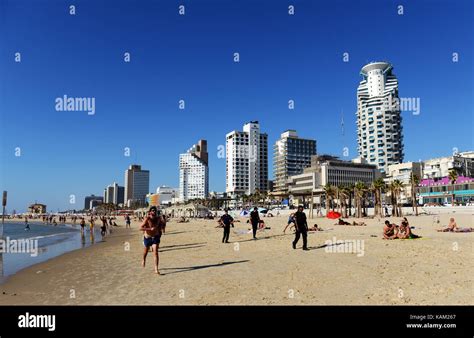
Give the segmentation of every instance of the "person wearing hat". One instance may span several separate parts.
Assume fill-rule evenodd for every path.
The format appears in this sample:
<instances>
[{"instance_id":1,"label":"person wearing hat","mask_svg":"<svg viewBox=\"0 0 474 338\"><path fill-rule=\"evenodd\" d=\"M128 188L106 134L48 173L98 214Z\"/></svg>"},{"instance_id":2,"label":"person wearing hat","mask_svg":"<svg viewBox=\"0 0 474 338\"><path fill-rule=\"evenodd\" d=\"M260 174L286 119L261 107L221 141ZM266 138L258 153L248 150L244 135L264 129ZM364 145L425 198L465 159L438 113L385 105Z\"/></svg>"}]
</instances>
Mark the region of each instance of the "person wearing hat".
<instances>
[{"instance_id":1,"label":"person wearing hat","mask_svg":"<svg viewBox=\"0 0 474 338\"><path fill-rule=\"evenodd\" d=\"M143 255L142 266L145 267L147 254L151 246L154 253L155 261L155 273L159 275L160 274L158 269L159 259L158 251L161 237L165 230L165 224L162 219L162 218L158 216L158 211L156 207L152 206L150 208L147 216L144 220L140 227L140 231L144 231L144 250Z\"/></svg>"},{"instance_id":2,"label":"person wearing hat","mask_svg":"<svg viewBox=\"0 0 474 338\"><path fill-rule=\"evenodd\" d=\"M253 235L253 239L257 239L256 236L257 229L260 222L260 219L258 209L257 207L254 207L254 209L250 214L250 220L252 225Z\"/></svg>"},{"instance_id":3,"label":"person wearing hat","mask_svg":"<svg viewBox=\"0 0 474 338\"><path fill-rule=\"evenodd\" d=\"M302 235L303 238L303 250L309 250L307 247L307 234L308 228L306 216L303 210L304 210L303 206L299 206L297 211L294 216L295 222L295 238L292 244L294 250L295 248L296 250L296 245Z\"/></svg>"}]
</instances>

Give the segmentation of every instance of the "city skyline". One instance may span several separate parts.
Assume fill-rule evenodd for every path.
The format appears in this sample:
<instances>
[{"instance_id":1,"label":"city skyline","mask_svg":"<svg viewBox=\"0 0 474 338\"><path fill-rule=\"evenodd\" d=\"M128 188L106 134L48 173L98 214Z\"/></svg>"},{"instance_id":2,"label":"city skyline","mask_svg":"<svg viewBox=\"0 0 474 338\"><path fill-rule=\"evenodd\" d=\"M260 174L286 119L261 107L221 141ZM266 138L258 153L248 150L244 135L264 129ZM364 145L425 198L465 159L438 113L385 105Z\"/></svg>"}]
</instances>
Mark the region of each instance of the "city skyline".
<instances>
[{"instance_id":1,"label":"city skyline","mask_svg":"<svg viewBox=\"0 0 474 338\"><path fill-rule=\"evenodd\" d=\"M318 154L329 153L348 160L357 156L357 143L355 119L357 86L360 80L359 70L369 61L385 60L393 64L400 85L400 97L421 98L420 115L402 111L406 162L449 155L455 147L460 151L472 150L472 78L466 75L472 73L472 37L467 14L472 5L466 2L457 7L447 4L427 10L423 4L407 4L405 14L400 17L395 3L384 4L375 20L390 23L376 31L362 20L372 3L346 4L347 13L325 19L320 9L334 12L338 4L296 5L296 20L291 21L285 6L254 4L255 15L249 18L245 4L235 5L235 11L212 18L205 5L187 5L189 16L179 18L173 6L164 6L163 13L154 9L142 18L142 25L134 17L144 9L130 8L132 33L120 28L118 24L129 4L120 2L110 13L99 5L80 4L73 24L58 6L34 5L23 8L20 3L9 8L11 17L19 20L5 22L12 34L1 57L2 65L7 65L2 86L6 97L1 104L2 125L8 126L2 136L2 188L9 191L9 210L23 210L35 200L48 205L48 210L71 209L68 198L74 193L78 210L85 195L100 195L103 187L113 181L123 184L120 173L133 162L151 171L150 186L169 185L178 187L177 156L197 139L208 139L211 191L225 191L225 159L218 156L218 147L225 144L225 133L251 120L259 120L271 145L286 129L296 129L303 136L318 140ZM95 97L94 114L55 110L55 97ZM102 36L119 32L121 43L106 42L106 48L100 48L99 39L89 38L98 25L84 26L105 19ZM392 29L401 43L391 46L380 37ZM450 137L445 122L457 122L455 137ZM434 24L414 28L410 26L421 17ZM146 69L166 80L153 82L147 78ZM155 17L159 18L171 28L150 26ZM224 33L231 36L223 47L214 47L214 42L221 41ZM214 33L211 26L217 22L224 23L221 34ZM265 37L266 44L261 49L254 31ZM331 42L329 36L334 28L342 40ZM42 23L43 14L58 18L47 24ZM52 43L43 42L41 34L53 34ZM123 63L123 53L131 52L131 64ZM367 43L351 42L361 34L365 34ZM247 28L236 28L244 16L249 23ZM282 19L278 26L270 25L272 15ZM240 52L240 63L233 63L233 52ZM163 48L152 47L150 43L155 37ZM436 39L436 44L420 41L415 38ZM345 134L341 133L341 111L343 111ZM21 63L14 62L16 52L21 52ZM459 62L453 62L453 52L459 53ZM171 80L176 71L181 76L179 81ZM179 100L184 100L185 110L179 110ZM150 140L153 133L160 137L155 143ZM294 110L288 109L289 100L294 100ZM259 68L263 58L268 70ZM311 29L310 23L319 20L317 27ZM89 58L85 51L91 51L95 58ZM273 168L272 159L269 155L268 167ZM346 146L350 156L342 156ZM349 62L342 61L347 51ZM218 73L231 79L225 82ZM25 80L25 74L37 75ZM172 65L169 71L160 67ZM437 80L444 86L434 86ZM434 133L447 137L433 137Z\"/></svg>"}]
</instances>

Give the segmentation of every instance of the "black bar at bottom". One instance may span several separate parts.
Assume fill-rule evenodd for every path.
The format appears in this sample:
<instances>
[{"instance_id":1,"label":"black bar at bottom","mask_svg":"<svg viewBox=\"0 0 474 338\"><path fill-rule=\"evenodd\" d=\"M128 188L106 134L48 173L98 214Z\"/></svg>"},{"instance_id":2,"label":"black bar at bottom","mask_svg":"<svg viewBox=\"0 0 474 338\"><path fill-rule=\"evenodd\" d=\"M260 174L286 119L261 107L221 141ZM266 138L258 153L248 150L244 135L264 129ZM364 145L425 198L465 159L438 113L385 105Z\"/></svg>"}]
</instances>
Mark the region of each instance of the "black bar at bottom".
<instances>
[{"instance_id":1,"label":"black bar at bottom","mask_svg":"<svg viewBox=\"0 0 474 338\"><path fill-rule=\"evenodd\" d=\"M82 335L93 336L103 331L108 336L130 332L135 336L171 330L178 334L221 333L244 334L261 332L267 334L281 334L288 329L297 334L302 333L317 335L334 333L336 337L345 334L375 336L393 335L397 333L419 337L473 337L473 306L285 306L180 306L36 306L2 306L0 310L0 337L4 337L31 334L38 336L53 336L57 337ZM54 326L52 318L43 315L54 315ZM31 327L40 325L44 327Z\"/></svg>"}]
</instances>

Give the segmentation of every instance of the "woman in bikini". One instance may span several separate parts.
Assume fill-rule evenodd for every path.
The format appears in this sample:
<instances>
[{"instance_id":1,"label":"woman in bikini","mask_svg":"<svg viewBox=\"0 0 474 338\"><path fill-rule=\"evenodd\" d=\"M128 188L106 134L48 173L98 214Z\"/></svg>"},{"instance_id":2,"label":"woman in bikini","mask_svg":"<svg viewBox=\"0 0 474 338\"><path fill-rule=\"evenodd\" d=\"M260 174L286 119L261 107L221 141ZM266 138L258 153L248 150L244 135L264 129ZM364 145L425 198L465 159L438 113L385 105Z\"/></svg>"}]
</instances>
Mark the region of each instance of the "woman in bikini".
<instances>
[{"instance_id":1,"label":"woman in bikini","mask_svg":"<svg viewBox=\"0 0 474 338\"><path fill-rule=\"evenodd\" d=\"M416 235L413 233L412 232L407 219L405 218L404 217L399 228L398 238L401 239L410 239L421 238L421 236Z\"/></svg>"}]
</instances>

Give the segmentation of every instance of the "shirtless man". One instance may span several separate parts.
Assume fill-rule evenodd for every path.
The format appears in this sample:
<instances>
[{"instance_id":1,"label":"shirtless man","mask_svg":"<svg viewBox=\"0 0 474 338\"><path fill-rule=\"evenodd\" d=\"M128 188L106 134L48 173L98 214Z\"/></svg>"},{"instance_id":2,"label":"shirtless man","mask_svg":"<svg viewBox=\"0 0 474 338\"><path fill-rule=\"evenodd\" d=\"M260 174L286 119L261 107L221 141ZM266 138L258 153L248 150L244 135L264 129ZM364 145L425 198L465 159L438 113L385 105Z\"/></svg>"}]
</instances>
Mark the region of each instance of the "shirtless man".
<instances>
[{"instance_id":1,"label":"shirtless man","mask_svg":"<svg viewBox=\"0 0 474 338\"><path fill-rule=\"evenodd\" d=\"M147 254L150 247L151 247L154 253L155 259L155 273L159 275L160 274L158 268L159 261L159 257L158 253L159 245L162 233L165 233L165 229L166 225L162 217L157 215L157 208L153 206L149 209L148 216L144 220L140 227L140 231L144 231L144 250L143 255L142 266L145 267Z\"/></svg>"},{"instance_id":2,"label":"shirtless man","mask_svg":"<svg viewBox=\"0 0 474 338\"><path fill-rule=\"evenodd\" d=\"M383 231L383 235L384 239L394 239L398 238L398 229L396 225L395 224L391 224L387 219L385 222L385 225Z\"/></svg>"}]
</instances>

